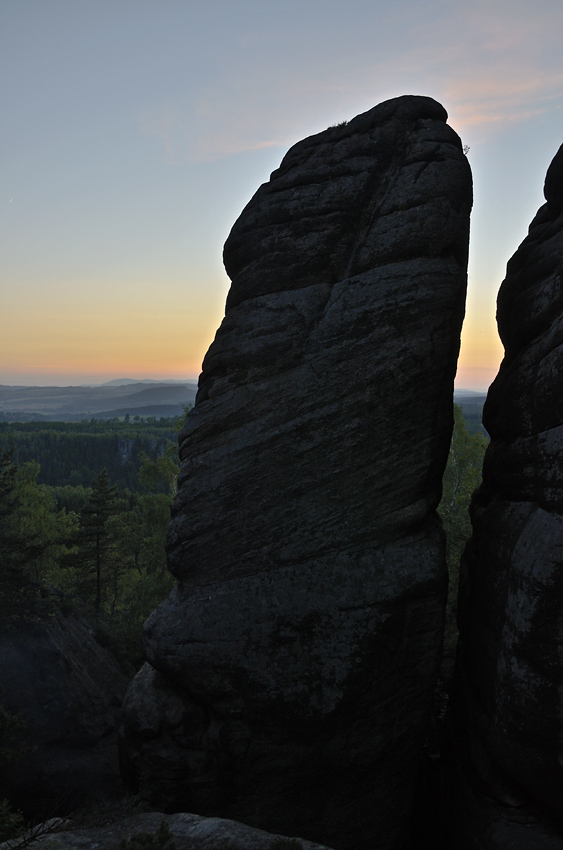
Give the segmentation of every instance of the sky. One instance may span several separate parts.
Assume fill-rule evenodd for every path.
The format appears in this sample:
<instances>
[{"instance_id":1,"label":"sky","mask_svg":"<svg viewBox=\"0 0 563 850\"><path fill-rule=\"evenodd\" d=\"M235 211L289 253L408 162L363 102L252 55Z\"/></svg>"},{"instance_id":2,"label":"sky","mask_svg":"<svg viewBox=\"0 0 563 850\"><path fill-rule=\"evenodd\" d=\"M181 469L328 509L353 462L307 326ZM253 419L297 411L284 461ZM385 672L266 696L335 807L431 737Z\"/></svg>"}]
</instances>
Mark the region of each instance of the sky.
<instances>
[{"instance_id":1,"label":"sky","mask_svg":"<svg viewBox=\"0 0 563 850\"><path fill-rule=\"evenodd\" d=\"M404 94L428 95L442 103L468 151L474 182L467 308L456 385L464 389L487 390L503 355L495 324L496 295L507 265L543 200L544 173L563 140L563 3L559 0L393 0L173 0L0 0L0 384L34 385L99 383L116 378L194 379L223 316L229 281L222 267L222 246L235 219L294 142L367 110L386 99Z\"/></svg>"}]
</instances>

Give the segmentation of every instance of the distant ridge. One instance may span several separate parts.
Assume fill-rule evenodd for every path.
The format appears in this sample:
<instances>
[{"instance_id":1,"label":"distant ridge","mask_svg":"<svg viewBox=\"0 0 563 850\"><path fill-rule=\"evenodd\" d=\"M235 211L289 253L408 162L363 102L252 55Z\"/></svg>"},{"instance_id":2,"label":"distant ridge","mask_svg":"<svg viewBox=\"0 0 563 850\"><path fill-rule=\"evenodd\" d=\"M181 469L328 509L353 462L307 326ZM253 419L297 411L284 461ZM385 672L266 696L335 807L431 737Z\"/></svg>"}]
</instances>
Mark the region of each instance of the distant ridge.
<instances>
[{"instance_id":1,"label":"distant ridge","mask_svg":"<svg viewBox=\"0 0 563 850\"><path fill-rule=\"evenodd\" d=\"M188 379L184 380L178 379L165 379L161 380L149 379L136 379L123 378L119 379L115 379L101 384L93 384L88 386L99 386L104 387L119 386L123 386L131 384L162 385L176 384L185 385L193 385L197 386L197 380L192 380Z\"/></svg>"},{"instance_id":2,"label":"distant ridge","mask_svg":"<svg viewBox=\"0 0 563 850\"><path fill-rule=\"evenodd\" d=\"M181 414L185 406L194 403L197 387L196 382L164 381L160 382L151 380L135 381L127 379L117 380L104 385L90 386L45 387L0 386L0 421L26 421L33 417L53 421L72 421L91 418L107 418L129 415L168 417Z\"/></svg>"},{"instance_id":3,"label":"distant ridge","mask_svg":"<svg viewBox=\"0 0 563 850\"><path fill-rule=\"evenodd\" d=\"M460 388L458 390L457 387L454 391L454 399L459 398L480 397L485 398L487 394L487 390L479 391Z\"/></svg>"}]
</instances>

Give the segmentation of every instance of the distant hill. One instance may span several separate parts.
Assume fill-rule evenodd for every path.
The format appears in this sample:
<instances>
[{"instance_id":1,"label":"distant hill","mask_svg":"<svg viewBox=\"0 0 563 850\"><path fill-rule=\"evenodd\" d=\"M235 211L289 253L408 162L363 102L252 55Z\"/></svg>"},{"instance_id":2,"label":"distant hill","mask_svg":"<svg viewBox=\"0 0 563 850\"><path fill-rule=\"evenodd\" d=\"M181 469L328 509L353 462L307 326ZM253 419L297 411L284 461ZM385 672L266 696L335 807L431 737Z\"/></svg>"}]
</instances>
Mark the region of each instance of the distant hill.
<instances>
[{"instance_id":1,"label":"distant hill","mask_svg":"<svg viewBox=\"0 0 563 850\"><path fill-rule=\"evenodd\" d=\"M483 408L486 398L486 394L461 389L454 392L454 402L462 408L464 418L470 431L473 433L480 431L486 434L487 433L482 423L482 418Z\"/></svg>"},{"instance_id":2,"label":"distant hill","mask_svg":"<svg viewBox=\"0 0 563 850\"><path fill-rule=\"evenodd\" d=\"M459 397L457 396L463 397L467 397L486 396L486 391L480 390L478 391L469 389L459 388L454 388L454 398Z\"/></svg>"},{"instance_id":3,"label":"distant hill","mask_svg":"<svg viewBox=\"0 0 563 850\"><path fill-rule=\"evenodd\" d=\"M179 383L175 382L129 381L124 378L125 384L118 381L100 386L30 387L0 385L0 421L26 421L33 419L56 421L73 421L91 418L101 419L129 415L165 417L180 415L186 405L194 403L198 385L191 382Z\"/></svg>"},{"instance_id":4,"label":"distant hill","mask_svg":"<svg viewBox=\"0 0 563 850\"><path fill-rule=\"evenodd\" d=\"M105 387L122 387L133 384L156 385L172 385L176 384L183 385L196 385L195 382L185 381L187 380L171 379L167 379L159 381L152 379L134 379L122 378L120 379L113 379L98 386Z\"/></svg>"},{"instance_id":5,"label":"distant hill","mask_svg":"<svg viewBox=\"0 0 563 850\"><path fill-rule=\"evenodd\" d=\"M187 404L194 404L197 387L195 382L136 380L124 378L115 380L97 386L37 387L0 385L0 421L78 421L94 418L99 419L122 418L126 415L157 418L179 416ZM454 401L462 407L464 415L472 431L482 430L481 417L486 395L470 390L459 389L454 392Z\"/></svg>"}]
</instances>

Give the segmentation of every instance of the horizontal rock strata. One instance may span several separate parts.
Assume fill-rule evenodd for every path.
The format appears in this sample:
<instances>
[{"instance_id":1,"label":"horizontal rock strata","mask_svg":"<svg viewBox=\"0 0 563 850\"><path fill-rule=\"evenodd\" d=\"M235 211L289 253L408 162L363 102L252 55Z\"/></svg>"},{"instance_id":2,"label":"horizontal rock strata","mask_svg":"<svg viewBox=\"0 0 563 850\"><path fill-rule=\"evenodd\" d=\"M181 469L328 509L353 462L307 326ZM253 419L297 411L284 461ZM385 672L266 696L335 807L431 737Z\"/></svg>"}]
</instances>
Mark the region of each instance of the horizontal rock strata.
<instances>
[{"instance_id":1,"label":"horizontal rock strata","mask_svg":"<svg viewBox=\"0 0 563 850\"><path fill-rule=\"evenodd\" d=\"M457 759L457 784L455 817L455 848L517 848L521 850L554 850L563 848L563 688L563 391L563 147L548 170L545 183L545 202L530 225L528 235L510 261L498 297L497 326L506 351L498 376L488 392L483 421L492 439L485 458L482 484L472 503L473 536L465 552L460 599L461 642L458 663L458 691L453 719Z\"/></svg>"},{"instance_id":2,"label":"horizontal rock strata","mask_svg":"<svg viewBox=\"0 0 563 850\"><path fill-rule=\"evenodd\" d=\"M465 298L471 182L468 162L441 106L427 97L400 97L340 125L296 144L246 207L226 242L223 260L232 282L225 318L205 358L196 403L180 436L182 467L169 535L169 563L178 587L145 624L146 664L127 696L122 751L130 783L144 781L180 808L232 817L256 826L353 850L401 847L408 830L411 788L425 732L440 649L447 582L442 528L435 514L452 427L452 392Z\"/></svg>"}]
</instances>

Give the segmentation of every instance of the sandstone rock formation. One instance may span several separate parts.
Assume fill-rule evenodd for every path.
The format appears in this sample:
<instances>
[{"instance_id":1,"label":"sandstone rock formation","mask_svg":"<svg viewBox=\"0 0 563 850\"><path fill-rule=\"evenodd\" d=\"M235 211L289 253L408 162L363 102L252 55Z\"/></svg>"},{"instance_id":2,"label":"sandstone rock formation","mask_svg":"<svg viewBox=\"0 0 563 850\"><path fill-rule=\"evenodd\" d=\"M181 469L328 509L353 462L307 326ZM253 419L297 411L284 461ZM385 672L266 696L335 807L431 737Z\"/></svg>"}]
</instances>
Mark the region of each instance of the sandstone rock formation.
<instances>
[{"instance_id":1,"label":"sandstone rock formation","mask_svg":"<svg viewBox=\"0 0 563 850\"><path fill-rule=\"evenodd\" d=\"M0 629L0 702L5 709L20 716L26 724L25 753L16 763L1 766L0 775L1 796L8 796L16 806L21 806L30 817L41 817L67 811L76 803L97 792L111 793L121 788L117 750L117 727L120 709L132 672L123 670L111 653L97 642L90 627L79 618L54 614L45 622L20 623Z\"/></svg>"},{"instance_id":2,"label":"sandstone rock formation","mask_svg":"<svg viewBox=\"0 0 563 850\"><path fill-rule=\"evenodd\" d=\"M252 825L356 850L402 846L408 827L412 783L424 738L440 650L446 589L443 534L436 513L452 427L452 393L465 299L471 184L469 164L441 106L429 98L409 96L386 102L342 125L297 143L241 214L225 244L225 266L232 281L225 318L205 358L196 403L180 436L182 467L169 535L169 564L178 587L145 624L147 664L134 681L126 699L122 753L129 782L158 790L178 809L232 817Z\"/></svg>"},{"instance_id":3,"label":"sandstone rock formation","mask_svg":"<svg viewBox=\"0 0 563 850\"><path fill-rule=\"evenodd\" d=\"M473 536L465 552L459 605L461 634L458 661L458 689L453 720L457 767L457 800L454 812L455 848L517 848L521 850L563 849L563 607L563 146L548 170L544 190L546 201L530 225L530 232L508 264L506 278L499 291L497 319L505 354L498 376L488 392L483 421L492 439L485 458L482 484L472 503Z\"/></svg>"},{"instance_id":4,"label":"sandstone rock formation","mask_svg":"<svg viewBox=\"0 0 563 850\"><path fill-rule=\"evenodd\" d=\"M116 850L122 841L130 841L134 836L143 835L156 836L164 820L170 835L169 843L165 843L161 850L172 850L173 843L175 850L270 850L277 840L281 850L327 850L331 849L302 839L289 839L246 826L237 822L215 818L209 818L183 813L171 815L153 812L135 815L101 827L82 829L75 828L72 822L43 837L39 846L58 850L63 847L67 850Z\"/></svg>"}]
</instances>

